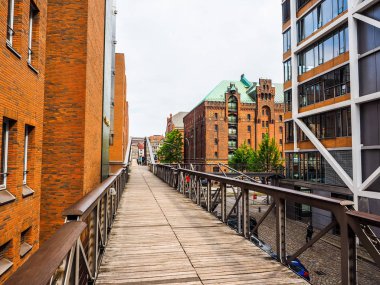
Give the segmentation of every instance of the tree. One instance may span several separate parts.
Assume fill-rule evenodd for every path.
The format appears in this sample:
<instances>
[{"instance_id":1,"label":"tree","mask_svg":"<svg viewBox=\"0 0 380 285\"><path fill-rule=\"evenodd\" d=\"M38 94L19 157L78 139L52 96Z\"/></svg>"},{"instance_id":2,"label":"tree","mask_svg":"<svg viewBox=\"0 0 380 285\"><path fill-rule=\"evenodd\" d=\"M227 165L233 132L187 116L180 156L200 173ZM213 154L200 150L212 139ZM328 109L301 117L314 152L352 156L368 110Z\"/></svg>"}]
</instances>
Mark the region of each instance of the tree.
<instances>
[{"instance_id":1,"label":"tree","mask_svg":"<svg viewBox=\"0 0 380 285\"><path fill-rule=\"evenodd\" d=\"M229 161L229 165L230 165L234 168L241 171L245 171L250 170L251 167L250 164L252 161L254 153L253 149L244 142L238 149L236 149L231 160Z\"/></svg>"},{"instance_id":2,"label":"tree","mask_svg":"<svg viewBox=\"0 0 380 285\"><path fill-rule=\"evenodd\" d=\"M268 134L265 135L261 143L258 150L254 152L254 154L250 163L252 165L252 169L255 171L271 172L282 168L283 161L281 157L281 154L276 143L274 138L270 139Z\"/></svg>"},{"instance_id":3,"label":"tree","mask_svg":"<svg viewBox=\"0 0 380 285\"><path fill-rule=\"evenodd\" d=\"M183 157L182 159L183 139L181 133L177 130L176 129L171 132L167 134L163 143L157 152L158 160L159 158L160 162L167 163L177 163L182 162Z\"/></svg>"}]
</instances>

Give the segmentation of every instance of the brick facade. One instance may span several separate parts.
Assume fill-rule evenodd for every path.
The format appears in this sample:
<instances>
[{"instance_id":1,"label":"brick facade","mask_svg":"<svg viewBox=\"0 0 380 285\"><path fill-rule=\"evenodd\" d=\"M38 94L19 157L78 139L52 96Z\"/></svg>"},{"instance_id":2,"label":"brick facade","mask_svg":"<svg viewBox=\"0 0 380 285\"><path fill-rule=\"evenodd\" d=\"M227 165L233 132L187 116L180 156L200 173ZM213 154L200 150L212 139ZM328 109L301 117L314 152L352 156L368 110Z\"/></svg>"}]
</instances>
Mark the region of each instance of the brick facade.
<instances>
[{"instance_id":1,"label":"brick facade","mask_svg":"<svg viewBox=\"0 0 380 285\"><path fill-rule=\"evenodd\" d=\"M49 12L48 17L46 65L46 77L44 111L43 163L42 170L41 225L41 242L50 237L63 222L62 211L83 196L101 181L102 119L104 38L104 1L97 0L91 1L65 1L64 5L59 0L51 0L48 5Z\"/></svg>"},{"instance_id":2,"label":"brick facade","mask_svg":"<svg viewBox=\"0 0 380 285\"><path fill-rule=\"evenodd\" d=\"M125 158L125 154L127 149L129 137L128 112L128 103L126 100L126 90L127 84L125 72L125 59L124 54L118 53L115 58L115 80L114 111L114 132L113 143L110 147L110 161L117 162L123 162Z\"/></svg>"},{"instance_id":3,"label":"brick facade","mask_svg":"<svg viewBox=\"0 0 380 285\"><path fill-rule=\"evenodd\" d=\"M45 70L45 43L46 21L46 1L35 0L34 2L39 11L34 19L31 50L33 51L30 63L28 63L28 47L30 0L15 1L13 30L14 34L11 43L7 39L8 0L0 0L0 44L1 48L0 59L0 128L3 129L3 122L9 120L8 161L6 186L0 189L0 196L11 194L15 197L4 204L0 203L0 253L14 264L13 266L0 276L0 285L39 247L39 226L41 183L41 157L43 126L43 109ZM27 168L26 185L23 184L25 133L27 125L29 129L27 155ZM20 255L21 238L23 231L25 235L23 241L32 246L31 250L22 257ZM0 131L0 156L5 155L6 151L2 151L3 132Z\"/></svg>"},{"instance_id":4,"label":"brick facade","mask_svg":"<svg viewBox=\"0 0 380 285\"><path fill-rule=\"evenodd\" d=\"M225 92L223 101L208 100L207 98L191 111L184 119L184 130L185 141L190 142L185 144L185 162L209 163L228 163L228 156L232 154L235 149L245 142L256 150L263 138L263 134L268 133L270 137L275 139L281 153L283 153L284 129L283 117L284 107L283 103L275 102L276 94L276 87L272 86L272 81L269 79L260 79L259 83L255 87L255 91L249 96L252 96L252 103L242 102L241 92L247 93L249 88L240 91L232 82ZM237 107L236 111L231 111L226 103L232 96L236 97L237 101ZM232 114L236 116L236 123L229 122L229 115ZM236 134L230 133L231 126L236 130ZM231 140L236 140L236 146L231 146ZM206 171L212 171L212 166L211 168Z\"/></svg>"}]
</instances>

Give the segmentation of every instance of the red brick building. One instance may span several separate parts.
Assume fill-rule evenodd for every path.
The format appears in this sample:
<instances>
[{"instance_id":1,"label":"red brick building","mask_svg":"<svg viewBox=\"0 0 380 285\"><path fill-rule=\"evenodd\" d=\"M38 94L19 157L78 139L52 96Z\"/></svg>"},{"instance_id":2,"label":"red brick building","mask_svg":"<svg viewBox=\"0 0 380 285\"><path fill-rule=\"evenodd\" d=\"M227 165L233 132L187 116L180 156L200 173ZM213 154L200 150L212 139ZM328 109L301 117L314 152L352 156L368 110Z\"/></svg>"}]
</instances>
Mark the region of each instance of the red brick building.
<instances>
[{"instance_id":1,"label":"red brick building","mask_svg":"<svg viewBox=\"0 0 380 285\"><path fill-rule=\"evenodd\" d=\"M25 0L14 1L0 0L0 7L0 101L0 124L1 128L0 139L0 285L39 247L39 225L41 186L41 157L43 126L43 112L45 65L46 1L37 0L33 1Z\"/></svg>"},{"instance_id":2,"label":"red brick building","mask_svg":"<svg viewBox=\"0 0 380 285\"><path fill-rule=\"evenodd\" d=\"M107 26L105 20L110 18L110 1L95 0L91 1L80 1L68 0L63 2L59 0L50 0L48 4L46 68L45 98L44 105L44 127L42 173L41 222L41 241L47 240L63 223L62 211L85 195L97 185L105 177L104 164L108 166L109 138L111 122L110 111L111 97L111 70L106 71L106 67L111 68L109 54L112 50L106 40L107 34Z\"/></svg>"},{"instance_id":3,"label":"red brick building","mask_svg":"<svg viewBox=\"0 0 380 285\"><path fill-rule=\"evenodd\" d=\"M259 82L250 82L242 75L240 81L232 81L224 80L219 84L191 111L184 118L185 156L185 162L212 163L228 163L228 159L239 146L245 142L255 150L261 142L264 134L268 133L271 138L275 138L281 152L283 152L283 142L284 132L283 115L284 111L283 98L283 89L282 84L273 84L271 79L260 79ZM207 169L205 170L211 171L214 169Z\"/></svg>"},{"instance_id":4,"label":"red brick building","mask_svg":"<svg viewBox=\"0 0 380 285\"><path fill-rule=\"evenodd\" d=\"M183 118L189 113L187 112L180 112L173 116L171 113L167 120L167 124L165 136L166 135L175 129L178 130L181 134L184 139L184 125ZM184 140L183 141L183 145L188 142ZM182 151L184 152L184 146ZM183 156L184 158L184 154L183 152Z\"/></svg>"},{"instance_id":5,"label":"red brick building","mask_svg":"<svg viewBox=\"0 0 380 285\"><path fill-rule=\"evenodd\" d=\"M124 162L125 158L126 151L128 146L129 134L129 123L127 95L127 84L125 72L125 58L123 53L117 53L115 57L115 80L114 109L114 133L110 147L110 160L114 163L120 163Z\"/></svg>"}]
</instances>

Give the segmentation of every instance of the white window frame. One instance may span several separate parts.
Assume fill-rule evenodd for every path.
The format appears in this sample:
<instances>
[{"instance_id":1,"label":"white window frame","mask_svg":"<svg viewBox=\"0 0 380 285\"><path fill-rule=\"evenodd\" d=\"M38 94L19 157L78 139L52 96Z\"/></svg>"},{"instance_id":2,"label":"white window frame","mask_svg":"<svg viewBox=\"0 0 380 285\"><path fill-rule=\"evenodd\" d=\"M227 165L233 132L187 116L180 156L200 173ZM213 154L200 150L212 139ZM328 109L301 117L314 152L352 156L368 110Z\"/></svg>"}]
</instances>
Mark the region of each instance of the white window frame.
<instances>
[{"instance_id":1,"label":"white window frame","mask_svg":"<svg viewBox=\"0 0 380 285\"><path fill-rule=\"evenodd\" d=\"M2 175L3 175L3 184L0 184L0 190L6 189L7 178L8 164L8 158L9 130L9 121L5 118L3 122L2 137L2 153L1 162L3 171L4 171Z\"/></svg>"},{"instance_id":2,"label":"white window frame","mask_svg":"<svg viewBox=\"0 0 380 285\"><path fill-rule=\"evenodd\" d=\"M32 50L33 32L33 28L34 18L37 14L38 13L38 9L37 8L33 2L30 2L30 6L29 21L29 26L28 45L28 63L31 64L32 60ZM13 1L15 0L11 0Z\"/></svg>"},{"instance_id":3,"label":"white window frame","mask_svg":"<svg viewBox=\"0 0 380 285\"><path fill-rule=\"evenodd\" d=\"M31 127L27 125L25 127L24 147L24 154L23 171L23 185L25 185L27 184L28 166L28 156L29 138L29 133L31 129Z\"/></svg>"},{"instance_id":4,"label":"white window frame","mask_svg":"<svg viewBox=\"0 0 380 285\"><path fill-rule=\"evenodd\" d=\"M8 0L8 16L9 18L7 20L7 40L8 44L12 46L13 40L14 19L14 12L15 0ZM11 29L11 33L9 35L9 39L8 36L9 30L8 32L9 27Z\"/></svg>"}]
</instances>

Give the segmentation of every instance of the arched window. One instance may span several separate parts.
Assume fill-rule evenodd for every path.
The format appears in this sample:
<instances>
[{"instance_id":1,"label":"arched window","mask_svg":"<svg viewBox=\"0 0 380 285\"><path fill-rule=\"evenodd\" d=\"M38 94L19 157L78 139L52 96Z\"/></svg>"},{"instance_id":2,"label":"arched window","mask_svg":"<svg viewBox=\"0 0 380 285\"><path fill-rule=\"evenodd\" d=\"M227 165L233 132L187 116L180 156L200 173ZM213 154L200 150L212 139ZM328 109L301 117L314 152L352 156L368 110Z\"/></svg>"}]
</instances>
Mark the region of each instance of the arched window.
<instances>
[{"instance_id":1,"label":"arched window","mask_svg":"<svg viewBox=\"0 0 380 285\"><path fill-rule=\"evenodd\" d=\"M231 96L228 100L228 107L229 111L237 111L237 98L235 96Z\"/></svg>"},{"instance_id":2,"label":"arched window","mask_svg":"<svg viewBox=\"0 0 380 285\"><path fill-rule=\"evenodd\" d=\"M262 119L267 121L271 121L271 112L269 107L267 106L263 106L262 111L263 118Z\"/></svg>"}]
</instances>

